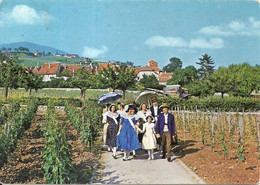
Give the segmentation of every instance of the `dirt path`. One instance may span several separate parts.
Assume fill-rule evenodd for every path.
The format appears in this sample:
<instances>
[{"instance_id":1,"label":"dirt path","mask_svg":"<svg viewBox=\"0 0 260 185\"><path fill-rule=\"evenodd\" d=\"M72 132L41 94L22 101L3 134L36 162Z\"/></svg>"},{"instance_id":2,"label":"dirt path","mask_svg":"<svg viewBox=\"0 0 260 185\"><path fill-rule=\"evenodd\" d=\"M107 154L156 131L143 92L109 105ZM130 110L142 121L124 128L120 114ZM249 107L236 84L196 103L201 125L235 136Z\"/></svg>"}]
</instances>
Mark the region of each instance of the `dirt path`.
<instances>
[{"instance_id":1,"label":"dirt path","mask_svg":"<svg viewBox=\"0 0 260 185\"><path fill-rule=\"evenodd\" d=\"M9 157L8 162L0 171L0 178L1 182L6 183L34 183L32 184L40 183L44 183L43 179L44 175L44 171L41 167L42 163L41 157L41 153L44 148L45 141L40 130L40 123L44 121L44 114L41 112L37 112L35 119L35 121L29 129L25 133L23 138L18 141L17 147L11 156Z\"/></svg>"},{"instance_id":2,"label":"dirt path","mask_svg":"<svg viewBox=\"0 0 260 185\"><path fill-rule=\"evenodd\" d=\"M72 146L72 154L73 174L73 178L72 182L74 183L81 184L87 184L92 176L92 169L95 164L97 160L93 153L89 152L86 151L84 146L81 142L78 136L79 136L76 129L70 122L67 118L65 113L64 110L59 110L58 112L57 110L59 121L60 119L60 123L64 125L65 129L67 132L68 139L68 143Z\"/></svg>"},{"instance_id":3,"label":"dirt path","mask_svg":"<svg viewBox=\"0 0 260 185\"><path fill-rule=\"evenodd\" d=\"M112 153L107 151L103 152L102 157L102 166L100 170L97 174L97 183L120 184L118 183L150 184L200 184L204 183L202 180L178 159L176 157L172 157L172 162L169 162L165 159L161 159L160 155L157 151L155 154L155 159L148 161L147 159L147 155L144 151L138 150L136 159L132 157L131 161L123 161L123 153L118 150L117 155L118 159L112 159Z\"/></svg>"}]
</instances>

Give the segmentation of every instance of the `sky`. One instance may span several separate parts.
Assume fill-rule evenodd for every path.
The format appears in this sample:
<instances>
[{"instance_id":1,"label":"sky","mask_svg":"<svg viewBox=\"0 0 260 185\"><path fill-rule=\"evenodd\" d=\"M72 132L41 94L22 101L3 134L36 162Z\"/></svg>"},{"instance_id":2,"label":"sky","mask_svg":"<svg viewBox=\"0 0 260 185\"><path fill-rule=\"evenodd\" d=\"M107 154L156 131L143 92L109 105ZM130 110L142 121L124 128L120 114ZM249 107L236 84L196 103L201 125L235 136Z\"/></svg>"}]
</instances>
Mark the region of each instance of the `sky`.
<instances>
[{"instance_id":1,"label":"sky","mask_svg":"<svg viewBox=\"0 0 260 185\"><path fill-rule=\"evenodd\" d=\"M186 0L0 0L0 44L5 44L24 41L52 47L70 53L74 53L84 57L95 58L107 60L114 60L124 62L129 61L134 62L134 66L145 66L150 59L156 60L161 68L169 63L170 57L177 57L181 59L183 63L183 67L193 65L198 68L196 64L203 54L209 54L214 60L216 68L220 66L226 67L231 64L237 64L246 62L251 65L260 64L260 4L255 1L226 1L210 0L206 1Z\"/></svg>"}]
</instances>

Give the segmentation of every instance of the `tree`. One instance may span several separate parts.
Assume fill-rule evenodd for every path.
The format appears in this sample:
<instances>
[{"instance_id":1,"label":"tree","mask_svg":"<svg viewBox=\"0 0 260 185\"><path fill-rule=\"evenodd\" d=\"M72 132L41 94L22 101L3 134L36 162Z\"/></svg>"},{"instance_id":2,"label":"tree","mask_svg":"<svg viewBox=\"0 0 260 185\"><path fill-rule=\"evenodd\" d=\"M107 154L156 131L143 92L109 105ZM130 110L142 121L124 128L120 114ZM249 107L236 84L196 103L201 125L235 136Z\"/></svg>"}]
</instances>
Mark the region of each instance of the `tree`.
<instances>
[{"instance_id":1,"label":"tree","mask_svg":"<svg viewBox=\"0 0 260 185\"><path fill-rule=\"evenodd\" d=\"M11 52L12 50L12 48L8 48L8 51Z\"/></svg>"},{"instance_id":2,"label":"tree","mask_svg":"<svg viewBox=\"0 0 260 185\"><path fill-rule=\"evenodd\" d=\"M209 81L205 79L206 80L200 81L202 80L196 80L195 82L191 83L186 86L185 86L189 91L189 93L193 96L206 97L208 95L213 95L214 93L214 91L210 88L209 83Z\"/></svg>"},{"instance_id":3,"label":"tree","mask_svg":"<svg viewBox=\"0 0 260 185\"><path fill-rule=\"evenodd\" d=\"M6 48L4 47L0 50L5 51L6 51Z\"/></svg>"},{"instance_id":4,"label":"tree","mask_svg":"<svg viewBox=\"0 0 260 185\"><path fill-rule=\"evenodd\" d=\"M160 84L159 83L159 82L155 75L151 74L153 75L149 75L149 76L144 74L142 79L139 81L139 85L140 84L146 88L150 88L162 90L165 86Z\"/></svg>"},{"instance_id":5,"label":"tree","mask_svg":"<svg viewBox=\"0 0 260 185\"><path fill-rule=\"evenodd\" d=\"M232 77L233 75L228 68L223 67L219 67L219 68L214 74L209 77L210 85L210 87L216 92L220 92L221 94L222 99L224 95L224 93L230 93L228 92L232 91L234 84L233 78Z\"/></svg>"},{"instance_id":6,"label":"tree","mask_svg":"<svg viewBox=\"0 0 260 185\"><path fill-rule=\"evenodd\" d=\"M135 71L133 67L129 68L128 69L127 65L121 65L118 67L116 67L116 71L118 78L118 88L123 91L123 99L125 99L125 94L127 89L134 86L136 82L136 77Z\"/></svg>"},{"instance_id":7,"label":"tree","mask_svg":"<svg viewBox=\"0 0 260 185\"><path fill-rule=\"evenodd\" d=\"M112 89L114 93L115 89L119 89L123 91L123 98L125 98L125 93L127 89L135 85L136 80L136 74L133 73L135 72L134 68L129 68L125 65L115 66L110 66L108 63L108 69L103 68L103 71L99 73L99 79L102 84L106 84L106 86L112 88Z\"/></svg>"},{"instance_id":8,"label":"tree","mask_svg":"<svg viewBox=\"0 0 260 185\"><path fill-rule=\"evenodd\" d=\"M167 72L173 72L177 69L181 69L182 67L182 62L179 58L175 57L173 57L169 59L170 62L171 63L163 67L163 70Z\"/></svg>"},{"instance_id":9,"label":"tree","mask_svg":"<svg viewBox=\"0 0 260 185\"><path fill-rule=\"evenodd\" d=\"M0 65L0 82L1 86L3 86L5 90L5 100L7 100L8 94L8 90L9 88L13 89L17 89L21 84L21 80L23 75L24 69L23 67L15 63L12 59L0 57L1 58ZM3 59L5 60L2 60Z\"/></svg>"},{"instance_id":10,"label":"tree","mask_svg":"<svg viewBox=\"0 0 260 185\"><path fill-rule=\"evenodd\" d=\"M82 68L81 68L76 71L76 77L71 79L71 81L74 87L80 88L81 92L80 94L80 98L81 98L85 99L85 93L86 89L93 87L95 85L94 82L95 82L94 75L90 73Z\"/></svg>"},{"instance_id":11,"label":"tree","mask_svg":"<svg viewBox=\"0 0 260 185\"><path fill-rule=\"evenodd\" d=\"M198 79L197 72L196 68L193 66L188 66L184 69L177 69L174 71L173 78L172 78L166 83L169 85L175 85L177 84L183 86L187 85L193 82Z\"/></svg>"},{"instance_id":12,"label":"tree","mask_svg":"<svg viewBox=\"0 0 260 185\"><path fill-rule=\"evenodd\" d=\"M130 61L128 61L127 60L126 65L133 66L134 66L134 63Z\"/></svg>"},{"instance_id":13,"label":"tree","mask_svg":"<svg viewBox=\"0 0 260 185\"><path fill-rule=\"evenodd\" d=\"M201 66L200 67L198 70L199 75L200 79L205 79L207 75L210 75L214 73L214 69L215 65L214 67L215 62L214 61L211 57L212 56L210 56L206 54L202 55L202 58L199 58L199 62L195 63Z\"/></svg>"},{"instance_id":14,"label":"tree","mask_svg":"<svg viewBox=\"0 0 260 185\"><path fill-rule=\"evenodd\" d=\"M258 91L260 87L260 67L258 66L253 67L251 66L247 63L242 63L244 64L234 65L230 65L228 68L230 75L231 73L230 77L233 85L233 87L230 93L231 94L235 96L239 96L246 97L250 96L250 95L254 90Z\"/></svg>"},{"instance_id":15,"label":"tree","mask_svg":"<svg viewBox=\"0 0 260 185\"><path fill-rule=\"evenodd\" d=\"M113 66L110 66L108 63L108 68L103 68L103 69L100 73L99 71L98 77L99 75L99 82L100 80L101 84L103 84L106 86L104 87L108 87L112 88L113 93L118 87L117 79L118 79L115 69L115 66L113 70Z\"/></svg>"},{"instance_id":16,"label":"tree","mask_svg":"<svg viewBox=\"0 0 260 185\"><path fill-rule=\"evenodd\" d=\"M26 69L22 79L22 87L24 87L27 92L28 90L28 95L31 96L31 90L34 89L35 89L36 92L37 90L42 88L43 80L43 76L36 74L33 73L31 69L30 71L29 68L27 71Z\"/></svg>"}]
</instances>

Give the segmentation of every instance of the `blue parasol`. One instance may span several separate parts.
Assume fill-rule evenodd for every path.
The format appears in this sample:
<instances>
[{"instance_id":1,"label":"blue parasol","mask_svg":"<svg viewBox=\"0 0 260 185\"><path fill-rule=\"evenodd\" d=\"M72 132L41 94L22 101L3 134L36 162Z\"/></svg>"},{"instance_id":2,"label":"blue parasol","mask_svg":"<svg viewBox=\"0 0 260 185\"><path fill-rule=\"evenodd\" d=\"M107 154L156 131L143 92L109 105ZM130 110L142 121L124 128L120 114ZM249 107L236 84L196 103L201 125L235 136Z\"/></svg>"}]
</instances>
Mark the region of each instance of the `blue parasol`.
<instances>
[{"instance_id":1,"label":"blue parasol","mask_svg":"<svg viewBox=\"0 0 260 185\"><path fill-rule=\"evenodd\" d=\"M114 92L111 92L104 94L99 97L98 104L102 104L112 102L117 100L121 98L122 98L123 95L120 93Z\"/></svg>"}]
</instances>

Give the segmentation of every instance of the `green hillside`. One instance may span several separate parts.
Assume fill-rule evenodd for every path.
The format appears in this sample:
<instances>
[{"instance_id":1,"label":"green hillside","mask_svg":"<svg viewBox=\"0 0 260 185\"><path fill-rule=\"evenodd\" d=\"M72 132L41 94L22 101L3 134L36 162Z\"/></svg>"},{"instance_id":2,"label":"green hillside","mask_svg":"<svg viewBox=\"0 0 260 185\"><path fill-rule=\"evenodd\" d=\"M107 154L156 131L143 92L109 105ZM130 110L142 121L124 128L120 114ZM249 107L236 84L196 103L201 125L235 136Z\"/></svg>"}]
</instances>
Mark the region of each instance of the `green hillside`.
<instances>
[{"instance_id":1,"label":"green hillside","mask_svg":"<svg viewBox=\"0 0 260 185\"><path fill-rule=\"evenodd\" d=\"M45 63L49 63L60 62L62 64L79 64L81 60L82 63L85 60L82 58L66 58L62 56L61 57L55 56L47 56L37 57L33 57L23 56L25 57L20 57L18 58L18 62L20 65L29 66L27 67L34 66L41 66Z\"/></svg>"}]
</instances>

